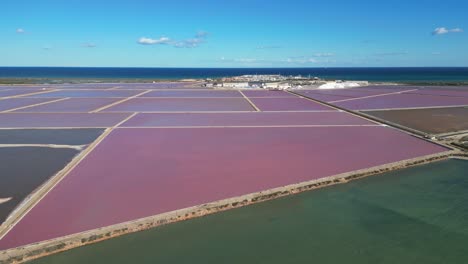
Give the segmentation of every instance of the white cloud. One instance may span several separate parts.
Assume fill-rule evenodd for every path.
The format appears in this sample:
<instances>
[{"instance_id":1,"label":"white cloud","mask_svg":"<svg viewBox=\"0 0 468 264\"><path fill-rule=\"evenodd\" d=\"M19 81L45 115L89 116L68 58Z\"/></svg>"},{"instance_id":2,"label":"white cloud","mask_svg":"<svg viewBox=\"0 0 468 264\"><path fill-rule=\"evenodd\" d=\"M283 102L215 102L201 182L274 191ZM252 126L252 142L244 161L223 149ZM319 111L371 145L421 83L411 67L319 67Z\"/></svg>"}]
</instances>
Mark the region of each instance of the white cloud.
<instances>
[{"instance_id":1,"label":"white cloud","mask_svg":"<svg viewBox=\"0 0 468 264\"><path fill-rule=\"evenodd\" d=\"M138 44L147 45L152 45L167 44L172 41L169 38L165 37L161 37L158 39L154 39L145 37L141 37L137 42Z\"/></svg>"},{"instance_id":2,"label":"white cloud","mask_svg":"<svg viewBox=\"0 0 468 264\"><path fill-rule=\"evenodd\" d=\"M327 52L325 53L316 53L309 56L301 56L289 57L288 59L281 61L286 63L295 64L327 64L336 62L337 61L330 58L336 56L334 55L336 54Z\"/></svg>"},{"instance_id":3,"label":"white cloud","mask_svg":"<svg viewBox=\"0 0 468 264\"><path fill-rule=\"evenodd\" d=\"M174 42L172 45L177 48L193 48L197 47L201 44L205 42L205 41L208 36L208 32L202 31L198 31L194 38Z\"/></svg>"},{"instance_id":4,"label":"white cloud","mask_svg":"<svg viewBox=\"0 0 468 264\"><path fill-rule=\"evenodd\" d=\"M194 39L189 39L173 43L173 46L179 48L193 48L198 46L205 41L204 40L203 38L192 38Z\"/></svg>"},{"instance_id":5,"label":"white cloud","mask_svg":"<svg viewBox=\"0 0 468 264\"><path fill-rule=\"evenodd\" d=\"M410 54L407 52L383 52L381 53L377 53L373 54L376 56L383 57L398 56L402 56Z\"/></svg>"},{"instance_id":6,"label":"white cloud","mask_svg":"<svg viewBox=\"0 0 468 264\"><path fill-rule=\"evenodd\" d=\"M447 29L449 28L443 27L437 27L432 33L432 35L443 35L451 33L459 33L463 32L463 29L459 28Z\"/></svg>"},{"instance_id":7,"label":"white cloud","mask_svg":"<svg viewBox=\"0 0 468 264\"><path fill-rule=\"evenodd\" d=\"M195 36L195 38L206 38L209 34L208 32L204 31L199 31Z\"/></svg>"},{"instance_id":8,"label":"white cloud","mask_svg":"<svg viewBox=\"0 0 468 264\"><path fill-rule=\"evenodd\" d=\"M27 32L22 28L17 28L16 31L16 33L21 34L23 34Z\"/></svg>"},{"instance_id":9,"label":"white cloud","mask_svg":"<svg viewBox=\"0 0 468 264\"><path fill-rule=\"evenodd\" d=\"M204 31L200 31L195 34L194 38L193 38L182 40L176 41L178 40L173 40L167 37L161 37L158 39L153 39L144 37L140 38L137 42L138 44L147 45L154 45L165 44L170 45L177 48L194 48L205 42L207 37L208 37L208 33Z\"/></svg>"},{"instance_id":10,"label":"white cloud","mask_svg":"<svg viewBox=\"0 0 468 264\"><path fill-rule=\"evenodd\" d=\"M293 64L303 64L316 63L318 62L317 59L313 58L305 57L293 57L285 60L285 62Z\"/></svg>"},{"instance_id":11,"label":"white cloud","mask_svg":"<svg viewBox=\"0 0 468 264\"><path fill-rule=\"evenodd\" d=\"M263 59L255 58L251 58L247 57L243 58L230 58L222 57L216 61L224 63L229 63L243 65L250 65L250 66L254 65L256 66L268 64L272 64L275 62L273 61Z\"/></svg>"},{"instance_id":12,"label":"white cloud","mask_svg":"<svg viewBox=\"0 0 468 264\"><path fill-rule=\"evenodd\" d=\"M88 43L84 43L83 42L82 47L89 48L94 48L98 46L96 44L91 42L86 42Z\"/></svg>"},{"instance_id":13,"label":"white cloud","mask_svg":"<svg viewBox=\"0 0 468 264\"><path fill-rule=\"evenodd\" d=\"M233 59L222 57L218 61L225 62L239 63L246 64L257 63L261 62L265 62L266 61L262 59L252 58L237 58Z\"/></svg>"},{"instance_id":14,"label":"white cloud","mask_svg":"<svg viewBox=\"0 0 468 264\"><path fill-rule=\"evenodd\" d=\"M317 53L312 56L317 57L322 57L320 58L327 57L332 57L336 55L333 53Z\"/></svg>"},{"instance_id":15,"label":"white cloud","mask_svg":"<svg viewBox=\"0 0 468 264\"><path fill-rule=\"evenodd\" d=\"M441 28L437 28L431 33L434 35L441 35L449 33L449 30L444 27L439 27Z\"/></svg>"},{"instance_id":16,"label":"white cloud","mask_svg":"<svg viewBox=\"0 0 468 264\"><path fill-rule=\"evenodd\" d=\"M310 64L325 63L325 61L318 61L317 59L310 57L292 57L285 59L273 59L273 60L254 58L235 58L233 59L222 57L219 60L220 62L229 63L247 64L250 65L254 64L259 65L259 64L264 65L281 65L288 64L305 65Z\"/></svg>"}]
</instances>

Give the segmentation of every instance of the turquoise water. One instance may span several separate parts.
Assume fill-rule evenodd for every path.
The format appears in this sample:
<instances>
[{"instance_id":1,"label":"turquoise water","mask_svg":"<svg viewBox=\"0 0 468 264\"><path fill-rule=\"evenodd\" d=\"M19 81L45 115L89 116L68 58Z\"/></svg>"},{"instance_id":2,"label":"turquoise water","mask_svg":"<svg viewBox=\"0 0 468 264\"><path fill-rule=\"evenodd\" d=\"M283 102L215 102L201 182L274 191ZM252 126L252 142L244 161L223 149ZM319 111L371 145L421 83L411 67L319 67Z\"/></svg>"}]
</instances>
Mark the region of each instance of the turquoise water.
<instances>
[{"instance_id":1,"label":"turquoise water","mask_svg":"<svg viewBox=\"0 0 468 264\"><path fill-rule=\"evenodd\" d=\"M31 263L144 263L320 263L386 263L390 264L413 263L468 263L468 161L448 160L432 164L389 173L280 199L275 200L133 234L65 252L38 260Z\"/></svg>"}]
</instances>

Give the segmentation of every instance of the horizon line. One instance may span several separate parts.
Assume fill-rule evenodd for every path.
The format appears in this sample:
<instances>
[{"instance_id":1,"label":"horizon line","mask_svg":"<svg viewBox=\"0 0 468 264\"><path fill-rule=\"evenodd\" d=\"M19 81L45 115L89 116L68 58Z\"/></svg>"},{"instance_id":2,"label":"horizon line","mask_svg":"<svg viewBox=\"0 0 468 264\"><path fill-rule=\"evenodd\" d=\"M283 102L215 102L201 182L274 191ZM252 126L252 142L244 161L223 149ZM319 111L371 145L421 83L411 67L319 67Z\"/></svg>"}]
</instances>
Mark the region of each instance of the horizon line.
<instances>
[{"instance_id":1,"label":"horizon line","mask_svg":"<svg viewBox=\"0 0 468 264\"><path fill-rule=\"evenodd\" d=\"M350 69L354 68L358 69L387 68L468 68L468 64L467 66L349 66L317 67L188 67L184 66L178 67L172 66L174 67L150 66L151 67L145 66L0 66L0 68L124 68L147 69L341 69L346 68Z\"/></svg>"}]
</instances>

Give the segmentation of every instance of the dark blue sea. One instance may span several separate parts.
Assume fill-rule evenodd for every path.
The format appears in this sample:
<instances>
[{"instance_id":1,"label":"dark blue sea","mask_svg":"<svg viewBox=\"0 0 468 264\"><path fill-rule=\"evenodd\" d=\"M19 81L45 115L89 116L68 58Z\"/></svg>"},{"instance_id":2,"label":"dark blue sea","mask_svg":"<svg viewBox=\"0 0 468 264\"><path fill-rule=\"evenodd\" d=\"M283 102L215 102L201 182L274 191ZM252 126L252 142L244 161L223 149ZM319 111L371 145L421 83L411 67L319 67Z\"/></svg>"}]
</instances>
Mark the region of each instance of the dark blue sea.
<instances>
[{"instance_id":1,"label":"dark blue sea","mask_svg":"<svg viewBox=\"0 0 468 264\"><path fill-rule=\"evenodd\" d=\"M0 67L0 79L18 79L35 78L53 80L75 79L84 81L89 80L106 81L124 79L136 80L171 79L195 79L212 78L234 76L248 74L269 74L296 75L319 77L324 79L341 80L367 80L375 82L428 83L468 83L468 67L460 68L98 68L58 67Z\"/></svg>"}]
</instances>

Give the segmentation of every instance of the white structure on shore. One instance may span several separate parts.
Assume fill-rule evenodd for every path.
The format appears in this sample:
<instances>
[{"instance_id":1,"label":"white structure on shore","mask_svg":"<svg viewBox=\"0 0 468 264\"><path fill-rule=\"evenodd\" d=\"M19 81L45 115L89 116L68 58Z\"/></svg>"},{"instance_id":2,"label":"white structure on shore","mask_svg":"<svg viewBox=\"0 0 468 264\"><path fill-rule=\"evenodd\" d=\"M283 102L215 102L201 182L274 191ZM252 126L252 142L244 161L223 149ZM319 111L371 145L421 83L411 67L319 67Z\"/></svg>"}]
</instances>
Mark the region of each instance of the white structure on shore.
<instances>
[{"instance_id":1,"label":"white structure on shore","mask_svg":"<svg viewBox=\"0 0 468 264\"><path fill-rule=\"evenodd\" d=\"M363 86L367 86L369 85L368 81L345 81L347 82L339 81L335 81L333 82L328 82L318 87L318 89L337 89L350 88Z\"/></svg>"},{"instance_id":2,"label":"white structure on shore","mask_svg":"<svg viewBox=\"0 0 468 264\"><path fill-rule=\"evenodd\" d=\"M369 85L367 81L324 81L317 77L290 76L274 75L242 75L244 76L230 77L215 80L207 78L205 86L208 87L226 89L261 89L276 90L299 89L336 89L357 87Z\"/></svg>"},{"instance_id":3,"label":"white structure on shore","mask_svg":"<svg viewBox=\"0 0 468 264\"><path fill-rule=\"evenodd\" d=\"M223 84L222 82L222 87L233 88L243 89L244 88L249 88L249 83L247 82L224 82Z\"/></svg>"},{"instance_id":4,"label":"white structure on shore","mask_svg":"<svg viewBox=\"0 0 468 264\"><path fill-rule=\"evenodd\" d=\"M284 90L289 89L293 86L289 83L285 82L271 82L267 83L263 83L265 84L261 87L263 88L268 89L275 89Z\"/></svg>"}]
</instances>

